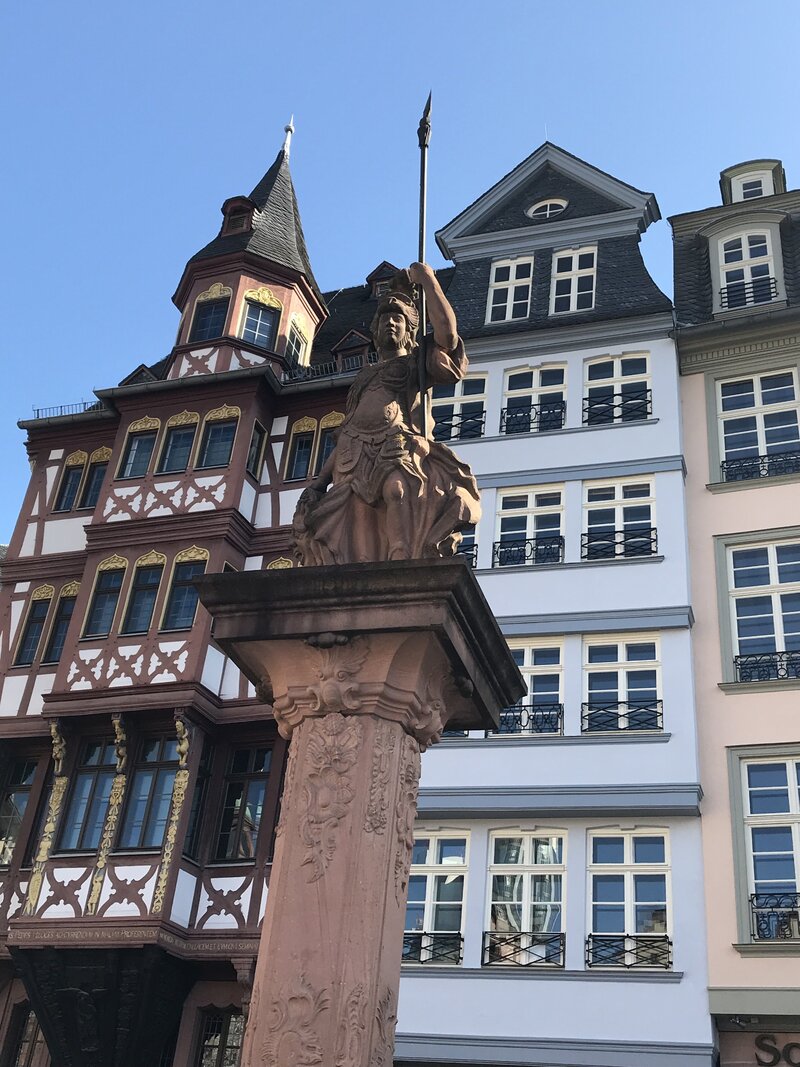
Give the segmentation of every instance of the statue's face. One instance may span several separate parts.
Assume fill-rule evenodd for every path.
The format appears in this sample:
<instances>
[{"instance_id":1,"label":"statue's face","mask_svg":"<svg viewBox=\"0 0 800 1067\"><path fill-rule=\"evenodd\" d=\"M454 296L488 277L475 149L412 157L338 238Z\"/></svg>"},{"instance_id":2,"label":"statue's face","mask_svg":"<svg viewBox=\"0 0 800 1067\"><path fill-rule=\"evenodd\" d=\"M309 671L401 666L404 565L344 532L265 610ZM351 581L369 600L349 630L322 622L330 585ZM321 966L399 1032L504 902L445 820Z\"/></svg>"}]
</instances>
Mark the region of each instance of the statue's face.
<instances>
[{"instance_id":1,"label":"statue's face","mask_svg":"<svg viewBox=\"0 0 800 1067\"><path fill-rule=\"evenodd\" d=\"M380 316L378 327L376 342L378 349L402 350L407 352L408 346L408 325L404 314L395 308Z\"/></svg>"}]
</instances>

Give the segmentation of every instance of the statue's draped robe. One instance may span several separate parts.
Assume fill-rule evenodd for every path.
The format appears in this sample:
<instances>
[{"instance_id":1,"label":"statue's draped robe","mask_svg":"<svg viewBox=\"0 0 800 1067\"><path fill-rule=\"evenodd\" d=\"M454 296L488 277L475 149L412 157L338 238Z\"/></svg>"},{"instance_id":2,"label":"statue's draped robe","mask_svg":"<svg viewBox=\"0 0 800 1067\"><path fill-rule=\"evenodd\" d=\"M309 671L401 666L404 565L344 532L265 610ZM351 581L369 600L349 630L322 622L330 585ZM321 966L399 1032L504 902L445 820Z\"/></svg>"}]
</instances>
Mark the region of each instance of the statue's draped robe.
<instances>
[{"instance_id":1,"label":"statue's draped robe","mask_svg":"<svg viewBox=\"0 0 800 1067\"><path fill-rule=\"evenodd\" d=\"M458 460L447 446L432 439L431 425L426 435L419 432L422 415L419 395L417 356L391 357L361 370L348 394L346 416L340 427L333 457L332 487L316 501L301 498L293 522L296 558L306 566L389 560L391 549L386 527L385 483L390 475L400 471L406 491L401 505L410 509L410 537L404 558L421 558L453 555L460 541L460 530L480 518L480 501L477 485L469 468ZM461 339L450 353L427 339L427 373L429 384L453 384L465 376L468 362Z\"/></svg>"}]
</instances>

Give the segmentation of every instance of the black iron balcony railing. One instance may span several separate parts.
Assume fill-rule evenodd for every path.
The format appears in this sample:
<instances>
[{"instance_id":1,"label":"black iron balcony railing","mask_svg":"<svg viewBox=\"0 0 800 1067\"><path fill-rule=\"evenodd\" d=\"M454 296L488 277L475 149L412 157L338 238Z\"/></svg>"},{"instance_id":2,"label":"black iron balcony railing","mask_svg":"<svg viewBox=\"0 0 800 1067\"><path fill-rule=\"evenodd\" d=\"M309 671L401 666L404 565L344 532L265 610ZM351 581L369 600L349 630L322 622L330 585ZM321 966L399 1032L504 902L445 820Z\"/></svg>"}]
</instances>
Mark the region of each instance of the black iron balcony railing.
<instances>
[{"instance_id":1,"label":"black iron balcony railing","mask_svg":"<svg viewBox=\"0 0 800 1067\"><path fill-rule=\"evenodd\" d=\"M539 966L563 967L565 958L565 933L512 933L484 932L482 966L494 965Z\"/></svg>"},{"instance_id":2,"label":"black iron balcony railing","mask_svg":"<svg viewBox=\"0 0 800 1067\"><path fill-rule=\"evenodd\" d=\"M501 409L500 418L500 432L508 435L538 431L561 430L564 424L566 411L566 401L551 401L538 404L532 403L524 407L508 407Z\"/></svg>"},{"instance_id":3,"label":"black iron balcony railing","mask_svg":"<svg viewBox=\"0 0 800 1067\"><path fill-rule=\"evenodd\" d=\"M559 535L540 535L533 538L508 540L495 542L493 546L492 567L498 567L545 564L555 564L563 562L564 548L564 537Z\"/></svg>"},{"instance_id":4,"label":"black iron balcony railing","mask_svg":"<svg viewBox=\"0 0 800 1067\"><path fill-rule=\"evenodd\" d=\"M731 283L721 288L719 292L720 300L720 307L725 310L766 303L775 299L777 295L777 285L775 277L766 277L754 279L748 282L740 281Z\"/></svg>"},{"instance_id":5,"label":"black iron balcony railing","mask_svg":"<svg viewBox=\"0 0 800 1067\"><path fill-rule=\"evenodd\" d=\"M800 893L757 893L750 896L751 931L754 940L783 940L800 941Z\"/></svg>"},{"instance_id":6,"label":"black iron balcony railing","mask_svg":"<svg viewBox=\"0 0 800 1067\"><path fill-rule=\"evenodd\" d=\"M591 530L582 534L581 541L581 557L586 560L641 557L657 554L657 529L653 527L648 528L629 528L618 530Z\"/></svg>"},{"instance_id":7,"label":"black iron balcony railing","mask_svg":"<svg viewBox=\"0 0 800 1067\"><path fill-rule=\"evenodd\" d=\"M725 482L763 478L776 477L783 475L800 474L800 450L794 451L746 457L720 462L721 478Z\"/></svg>"},{"instance_id":8,"label":"black iron balcony railing","mask_svg":"<svg viewBox=\"0 0 800 1067\"><path fill-rule=\"evenodd\" d=\"M641 389L629 390L623 392L589 396L583 398L583 422L587 425L595 425L644 420L652 414L652 390L643 387Z\"/></svg>"},{"instance_id":9,"label":"black iron balcony railing","mask_svg":"<svg viewBox=\"0 0 800 1067\"><path fill-rule=\"evenodd\" d=\"M587 937L585 962L587 967L594 967L634 969L670 969L672 965L672 942L667 935L604 935L592 934Z\"/></svg>"},{"instance_id":10,"label":"black iron balcony railing","mask_svg":"<svg viewBox=\"0 0 800 1067\"><path fill-rule=\"evenodd\" d=\"M283 382L303 381L354 373L367 364L374 364L379 360L376 352L368 352L365 358L363 352L341 357L341 364L334 360L305 366L297 365L283 372L282 377Z\"/></svg>"},{"instance_id":11,"label":"black iron balcony railing","mask_svg":"<svg viewBox=\"0 0 800 1067\"><path fill-rule=\"evenodd\" d=\"M486 730L486 737L493 736L515 734L561 734L563 730L563 704L559 703L538 703L520 705L504 708L500 713L498 730Z\"/></svg>"},{"instance_id":12,"label":"black iron balcony railing","mask_svg":"<svg viewBox=\"0 0 800 1067\"><path fill-rule=\"evenodd\" d=\"M438 964L458 964L462 961L463 949L463 937L458 933L424 932L404 933L402 963Z\"/></svg>"},{"instance_id":13,"label":"black iron balcony railing","mask_svg":"<svg viewBox=\"0 0 800 1067\"><path fill-rule=\"evenodd\" d=\"M663 702L659 700L646 701L610 702L589 701L582 704L581 728L584 733L652 730L657 731L663 730Z\"/></svg>"},{"instance_id":14,"label":"black iron balcony railing","mask_svg":"<svg viewBox=\"0 0 800 1067\"><path fill-rule=\"evenodd\" d=\"M796 679L800 678L800 650L740 655L734 657L736 680L740 682L752 682Z\"/></svg>"},{"instance_id":15,"label":"black iron balcony railing","mask_svg":"<svg viewBox=\"0 0 800 1067\"><path fill-rule=\"evenodd\" d=\"M98 400L92 401L82 401L77 403L39 408L33 406L33 419L41 419L59 417L76 414L82 414L89 411L99 409L103 407L103 402Z\"/></svg>"},{"instance_id":16,"label":"black iron balcony railing","mask_svg":"<svg viewBox=\"0 0 800 1067\"><path fill-rule=\"evenodd\" d=\"M457 554L467 559L471 567L474 568L477 566L477 557L478 547L477 543L465 545L462 543L458 550Z\"/></svg>"},{"instance_id":17,"label":"black iron balcony railing","mask_svg":"<svg viewBox=\"0 0 800 1067\"><path fill-rule=\"evenodd\" d=\"M473 413L456 414L445 417L437 417L435 409L433 410L435 422L433 434L435 440L439 441L460 440L478 438L483 437L486 415L485 411Z\"/></svg>"}]
</instances>

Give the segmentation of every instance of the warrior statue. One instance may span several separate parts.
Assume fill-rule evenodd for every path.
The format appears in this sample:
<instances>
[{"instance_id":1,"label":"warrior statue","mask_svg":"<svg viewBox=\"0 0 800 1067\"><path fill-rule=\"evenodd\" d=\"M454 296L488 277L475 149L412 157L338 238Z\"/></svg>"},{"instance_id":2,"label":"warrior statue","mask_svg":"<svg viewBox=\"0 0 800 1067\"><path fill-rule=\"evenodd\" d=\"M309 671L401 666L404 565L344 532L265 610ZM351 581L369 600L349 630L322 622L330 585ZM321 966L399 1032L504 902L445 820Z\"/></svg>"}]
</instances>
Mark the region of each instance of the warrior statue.
<instances>
[{"instance_id":1,"label":"warrior statue","mask_svg":"<svg viewBox=\"0 0 800 1067\"><path fill-rule=\"evenodd\" d=\"M456 318L431 267L419 262L395 275L389 293L380 300L371 328L379 361L362 369L348 393L345 416L332 453L299 500L293 522L294 552L301 565L310 566L452 556L457 550L463 528L479 521L480 501L476 482L471 472L444 443L434 441L432 420L423 426L418 360L425 359L426 381L432 384L454 384L466 375L468 364L463 343L457 333ZM422 286L433 331L417 345L419 314L414 301L414 285Z\"/></svg>"}]
</instances>

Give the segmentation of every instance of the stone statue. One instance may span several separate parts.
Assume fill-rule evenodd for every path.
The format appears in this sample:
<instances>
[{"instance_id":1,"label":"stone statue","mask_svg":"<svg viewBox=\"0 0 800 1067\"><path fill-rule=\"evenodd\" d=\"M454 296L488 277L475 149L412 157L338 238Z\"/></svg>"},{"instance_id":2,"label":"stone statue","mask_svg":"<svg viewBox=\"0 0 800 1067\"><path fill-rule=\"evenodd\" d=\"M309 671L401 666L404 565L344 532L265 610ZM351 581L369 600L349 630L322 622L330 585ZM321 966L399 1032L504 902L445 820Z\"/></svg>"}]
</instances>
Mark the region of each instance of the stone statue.
<instances>
[{"instance_id":1,"label":"stone statue","mask_svg":"<svg viewBox=\"0 0 800 1067\"><path fill-rule=\"evenodd\" d=\"M346 411L332 454L300 498L293 520L294 553L301 565L310 566L452 556L457 551L463 527L477 522L480 516L480 496L472 472L444 444L433 440L432 420L422 427L418 359L425 358L428 384L451 384L465 377L468 364L454 314L430 266L416 262L394 277L390 291L379 303L371 327L379 362L362 369L348 393ZM420 317L414 302L414 284L424 288L433 333L424 339L422 355L416 337Z\"/></svg>"}]
</instances>

